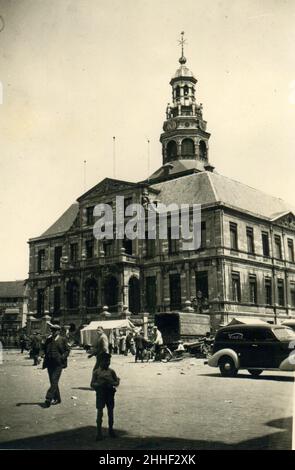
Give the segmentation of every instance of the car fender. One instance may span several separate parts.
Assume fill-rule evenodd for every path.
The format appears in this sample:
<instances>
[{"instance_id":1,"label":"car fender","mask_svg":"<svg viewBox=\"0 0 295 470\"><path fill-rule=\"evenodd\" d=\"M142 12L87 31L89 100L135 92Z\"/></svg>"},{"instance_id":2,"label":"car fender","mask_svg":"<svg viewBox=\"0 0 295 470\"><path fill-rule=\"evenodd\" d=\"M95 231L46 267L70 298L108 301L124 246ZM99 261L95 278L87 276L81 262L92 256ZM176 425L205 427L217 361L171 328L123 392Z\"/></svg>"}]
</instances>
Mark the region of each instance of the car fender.
<instances>
[{"instance_id":1,"label":"car fender","mask_svg":"<svg viewBox=\"0 0 295 470\"><path fill-rule=\"evenodd\" d=\"M211 356L208 360L208 365L212 367L218 367L218 365L220 358L224 356L228 356L232 358L234 362L237 369L239 368L240 362L237 354L234 350L227 348L218 351Z\"/></svg>"},{"instance_id":2,"label":"car fender","mask_svg":"<svg viewBox=\"0 0 295 470\"><path fill-rule=\"evenodd\" d=\"M282 361L279 366L279 369L283 371L295 371L295 350L289 354L289 356Z\"/></svg>"}]
</instances>

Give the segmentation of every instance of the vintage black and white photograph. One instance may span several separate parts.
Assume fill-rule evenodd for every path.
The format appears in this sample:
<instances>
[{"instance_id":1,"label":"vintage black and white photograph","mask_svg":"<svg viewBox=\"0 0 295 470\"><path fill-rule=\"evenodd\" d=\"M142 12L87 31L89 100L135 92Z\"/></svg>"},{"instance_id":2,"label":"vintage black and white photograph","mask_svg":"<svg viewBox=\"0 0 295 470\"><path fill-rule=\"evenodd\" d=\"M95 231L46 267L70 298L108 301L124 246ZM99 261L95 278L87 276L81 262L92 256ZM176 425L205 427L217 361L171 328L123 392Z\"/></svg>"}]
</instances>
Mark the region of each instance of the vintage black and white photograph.
<instances>
[{"instance_id":1,"label":"vintage black and white photograph","mask_svg":"<svg viewBox=\"0 0 295 470\"><path fill-rule=\"evenodd\" d=\"M120 451L173 451L186 461L188 451L219 450L292 450L295 355L295 154L295 0L0 0L0 353L0 450L95 450L115 464Z\"/></svg>"}]
</instances>

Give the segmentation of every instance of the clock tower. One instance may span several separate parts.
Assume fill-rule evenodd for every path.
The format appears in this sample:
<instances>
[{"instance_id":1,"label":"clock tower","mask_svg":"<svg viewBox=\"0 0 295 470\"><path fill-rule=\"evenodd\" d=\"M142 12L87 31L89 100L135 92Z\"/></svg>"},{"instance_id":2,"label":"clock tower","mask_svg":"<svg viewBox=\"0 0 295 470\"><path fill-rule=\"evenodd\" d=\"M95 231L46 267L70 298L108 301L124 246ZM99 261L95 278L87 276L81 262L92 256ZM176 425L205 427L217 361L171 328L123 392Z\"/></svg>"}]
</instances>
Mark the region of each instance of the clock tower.
<instances>
[{"instance_id":1,"label":"clock tower","mask_svg":"<svg viewBox=\"0 0 295 470\"><path fill-rule=\"evenodd\" d=\"M163 125L163 132L160 137L160 141L162 145L163 165L175 161L195 161L195 168L201 171L213 169L208 160L208 141L211 135L206 131L207 123L203 118L203 114L202 103L198 104L196 98L196 88L197 80L186 65L186 59L184 56L184 34L182 31L180 43L182 53L179 61L180 65L170 82L172 89L172 104L168 103L166 111L166 119Z\"/></svg>"}]
</instances>

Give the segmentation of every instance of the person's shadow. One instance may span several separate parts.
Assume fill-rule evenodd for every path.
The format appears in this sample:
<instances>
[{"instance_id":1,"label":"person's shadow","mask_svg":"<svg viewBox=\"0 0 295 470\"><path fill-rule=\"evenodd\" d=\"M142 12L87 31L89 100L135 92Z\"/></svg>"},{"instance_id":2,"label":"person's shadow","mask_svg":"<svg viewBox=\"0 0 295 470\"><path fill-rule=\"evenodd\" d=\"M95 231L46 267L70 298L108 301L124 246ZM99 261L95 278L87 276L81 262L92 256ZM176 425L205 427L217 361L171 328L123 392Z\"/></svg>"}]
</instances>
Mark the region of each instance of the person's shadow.
<instances>
[{"instance_id":1,"label":"person's shadow","mask_svg":"<svg viewBox=\"0 0 295 470\"><path fill-rule=\"evenodd\" d=\"M40 406L38 407L46 409L48 408L44 402L20 402L16 404L17 407L24 406L28 406L26 405L33 406Z\"/></svg>"}]
</instances>

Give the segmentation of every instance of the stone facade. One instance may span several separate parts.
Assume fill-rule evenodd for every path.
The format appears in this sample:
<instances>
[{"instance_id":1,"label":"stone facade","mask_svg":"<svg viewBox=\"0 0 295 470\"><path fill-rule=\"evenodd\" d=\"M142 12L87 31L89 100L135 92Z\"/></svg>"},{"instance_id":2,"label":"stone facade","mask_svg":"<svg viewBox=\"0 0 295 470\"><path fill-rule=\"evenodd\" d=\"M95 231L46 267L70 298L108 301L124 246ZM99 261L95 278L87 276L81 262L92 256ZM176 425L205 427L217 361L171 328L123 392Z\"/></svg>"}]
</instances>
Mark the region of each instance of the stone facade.
<instances>
[{"instance_id":1,"label":"stone facade","mask_svg":"<svg viewBox=\"0 0 295 470\"><path fill-rule=\"evenodd\" d=\"M29 271L30 311L35 317L50 316L64 324L79 326L97 318L105 305L118 316L129 310L134 314L181 310L191 301L196 311L210 313L213 329L237 315L252 315L275 322L295 313L295 264L294 260L295 218L291 208L281 200L267 195L217 174L209 161L207 122L203 120L203 107L196 99L196 80L185 64L186 60L182 55L179 68L170 83L172 87L172 104L168 106L160 140L163 148L163 165L145 181L134 183L106 178L82 196L41 236L30 240L30 267ZM141 240L97 240L93 235L93 207L100 203L111 204L116 217L116 199L117 195L124 196L125 204L138 203L147 208L148 203L156 207L159 202L166 204L177 203L202 204L202 243L200 249L188 252L182 239L176 241L171 239Z\"/></svg>"}]
</instances>

